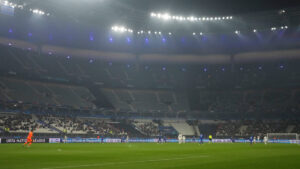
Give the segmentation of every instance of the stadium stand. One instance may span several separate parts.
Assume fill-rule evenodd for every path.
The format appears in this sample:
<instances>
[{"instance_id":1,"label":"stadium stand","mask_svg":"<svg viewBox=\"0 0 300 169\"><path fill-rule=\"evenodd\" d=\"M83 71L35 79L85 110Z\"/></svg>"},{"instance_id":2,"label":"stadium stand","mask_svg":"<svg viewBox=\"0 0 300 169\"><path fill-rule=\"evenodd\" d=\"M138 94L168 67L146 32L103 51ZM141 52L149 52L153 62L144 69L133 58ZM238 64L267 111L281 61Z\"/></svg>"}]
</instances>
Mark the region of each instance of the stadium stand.
<instances>
[{"instance_id":1,"label":"stadium stand","mask_svg":"<svg viewBox=\"0 0 300 169\"><path fill-rule=\"evenodd\" d=\"M202 120L192 124L198 124L198 128L197 131L187 122L183 120L164 120L158 123L148 120L143 119L131 121L102 119L94 118L73 117L64 115L42 114L30 114L18 113L4 112L0 114L0 126L1 130L14 135L24 134L32 129L36 134L57 135L82 136L87 135L113 137L128 135L131 137L156 137L159 135L164 134L173 137L177 137L177 133L180 133L186 136L196 136L200 133L207 135L212 134L217 138L226 138L230 137L237 138L247 138L252 135L262 136L267 133L300 133L299 121L295 120L287 120L283 121L273 120L238 120L234 121L226 120L220 121ZM173 129L175 129L176 133L174 133ZM2 135L6 133L2 131Z\"/></svg>"},{"instance_id":2,"label":"stadium stand","mask_svg":"<svg viewBox=\"0 0 300 169\"><path fill-rule=\"evenodd\" d=\"M193 127L188 124L185 120L164 120L164 125L167 126L171 126L179 133L186 136L191 136L196 135L197 132L195 131Z\"/></svg>"},{"instance_id":3,"label":"stadium stand","mask_svg":"<svg viewBox=\"0 0 300 169\"><path fill-rule=\"evenodd\" d=\"M44 133L48 134L53 133L57 133L57 131L53 130L52 129L47 127L47 125L41 123L36 119L33 116L35 115L19 114L5 113L1 113L0 116L0 128L5 129L5 128L9 129L9 132L12 133L28 133L29 130L33 130L37 133Z\"/></svg>"},{"instance_id":4,"label":"stadium stand","mask_svg":"<svg viewBox=\"0 0 300 169\"><path fill-rule=\"evenodd\" d=\"M38 82L21 80L9 78L1 78L0 81L2 88L4 99L9 99L6 101L21 101L27 103L43 104L60 105L76 107L87 107L91 108L95 105L91 102L96 98L89 92L89 90L83 87L56 84L42 83Z\"/></svg>"},{"instance_id":5,"label":"stadium stand","mask_svg":"<svg viewBox=\"0 0 300 169\"><path fill-rule=\"evenodd\" d=\"M199 122L199 128L201 132L202 133L208 135L212 133L217 137L220 138L231 138L229 137L238 138L247 138L253 135L261 136L266 134L267 133L299 133L299 129L296 129L294 126L296 126L298 122L297 121L289 120L282 121L274 120L237 120L235 121L222 121L204 122ZM293 126L292 130L291 131L290 127Z\"/></svg>"},{"instance_id":6,"label":"stadium stand","mask_svg":"<svg viewBox=\"0 0 300 169\"><path fill-rule=\"evenodd\" d=\"M288 119L299 117L300 105L300 91L297 86L300 82L298 76L299 69L297 61L273 62L269 62L259 65L251 63L235 63L234 68L226 64L222 66L216 64L196 66L189 65L183 70L177 65L168 65L166 69L162 70L163 66L158 64L146 65L114 63L105 61L93 62L84 58L70 57L62 57L51 54L43 54L33 51L0 45L4 61L1 62L0 95L1 110L13 110L17 112L31 112L31 118L25 117L25 121L32 120L33 125L17 126L27 128L33 128L39 132L54 134L69 133L83 135L88 134L113 136L128 134L132 136L156 136L166 132L175 137L177 132L186 135L213 134L218 137L243 137L252 133L283 132L299 132L299 124ZM196 125L182 119L197 119L213 119L225 120L221 123L200 123ZM152 119L148 122L119 120L115 117L133 118L142 117ZM38 119L33 119L34 113L50 112L49 116L42 117L38 115ZM287 119L285 124L274 121L273 119ZM151 122L155 118L162 119L160 123ZM255 120L263 118L271 122ZM85 120L84 117L100 119ZM254 119L253 121L239 120L241 119ZM2 132L6 128L2 123ZM11 132L20 131L12 128ZM115 119L110 121L106 118ZM101 119L103 116L106 120Z\"/></svg>"},{"instance_id":7,"label":"stadium stand","mask_svg":"<svg viewBox=\"0 0 300 169\"><path fill-rule=\"evenodd\" d=\"M175 94L175 92L167 91L139 90L135 90L113 89L102 89L102 91L112 103L116 108L120 108L121 111L132 111L145 112L145 113L154 111L165 112L171 111L173 112L188 111L187 97L183 93L179 93Z\"/></svg>"},{"instance_id":8,"label":"stadium stand","mask_svg":"<svg viewBox=\"0 0 300 169\"><path fill-rule=\"evenodd\" d=\"M132 123L137 127L135 128L146 136L151 136L149 137L158 136L160 133L159 128L158 124L157 124L153 122L151 121L153 120L147 120L139 119L141 120L136 120Z\"/></svg>"}]
</instances>

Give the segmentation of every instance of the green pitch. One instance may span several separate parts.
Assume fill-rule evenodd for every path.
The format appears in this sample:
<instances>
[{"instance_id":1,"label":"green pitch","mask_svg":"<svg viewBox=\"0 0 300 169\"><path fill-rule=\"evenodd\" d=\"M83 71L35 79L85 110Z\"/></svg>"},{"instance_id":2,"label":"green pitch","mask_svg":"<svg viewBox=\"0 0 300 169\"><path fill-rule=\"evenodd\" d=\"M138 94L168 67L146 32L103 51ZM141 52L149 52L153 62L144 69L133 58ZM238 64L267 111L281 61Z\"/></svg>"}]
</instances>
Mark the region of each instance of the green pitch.
<instances>
[{"instance_id":1,"label":"green pitch","mask_svg":"<svg viewBox=\"0 0 300 169\"><path fill-rule=\"evenodd\" d=\"M34 144L29 148L24 147L20 144L0 144L0 168L3 169L203 169L287 169L300 169L300 145L273 144L264 145L262 144L256 144L252 146L248 144L207 144L201 145L193 143L179 145L174 143L165 144L145 143L137 143L133 144Z\"/></svg>"}]
</instances>

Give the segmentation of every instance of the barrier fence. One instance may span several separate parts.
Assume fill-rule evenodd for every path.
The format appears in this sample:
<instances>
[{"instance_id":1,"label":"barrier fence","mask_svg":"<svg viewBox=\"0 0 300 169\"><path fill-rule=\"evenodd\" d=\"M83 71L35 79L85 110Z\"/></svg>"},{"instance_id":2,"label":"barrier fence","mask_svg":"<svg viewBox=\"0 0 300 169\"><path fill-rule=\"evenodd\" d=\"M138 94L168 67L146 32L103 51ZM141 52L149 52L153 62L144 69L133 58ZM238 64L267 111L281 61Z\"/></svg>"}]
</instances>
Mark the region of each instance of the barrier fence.
<instances>
[{"instance_id":1,"label":"barrier fence","mask_svg":"<svg viewBox=\"0 0 300 169\"><path fill-rule=\"evenodd\" d=\"M125 142L134 143L158 143L159 139L152 138L146 139L133 138L128 140L119 138L99 138L101 139L93 138L69 138L65 139L61 138L39 138L37 139L33 139L33 143L121 143ZM213 139L212 142L215 143L249 143L250 141L246 139ZM27 139L21 138L0 138L0 143L25 143ZM274 143L293 144L300 144L300 140L268 140L268 143ZM163 138L160 142L174 143L178 143L178 139L169 139L163 140ZM185 142L188 143L200 143L200 139L186 139ZM204 144L210 141L207 139L203 139ZM263 143L263 141L256 141L256 143Z\"/></svg>"}]
</instances>

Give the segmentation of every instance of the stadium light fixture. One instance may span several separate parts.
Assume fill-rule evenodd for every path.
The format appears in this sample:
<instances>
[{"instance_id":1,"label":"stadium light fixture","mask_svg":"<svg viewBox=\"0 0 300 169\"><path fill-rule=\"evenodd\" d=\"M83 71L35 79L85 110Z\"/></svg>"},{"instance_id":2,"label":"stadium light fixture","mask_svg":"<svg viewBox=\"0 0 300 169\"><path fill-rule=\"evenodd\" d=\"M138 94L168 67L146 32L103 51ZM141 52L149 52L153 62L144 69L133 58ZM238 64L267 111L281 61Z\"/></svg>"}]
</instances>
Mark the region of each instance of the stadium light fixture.
<instances>
[{"instance_id":1,"label":"stadium light fixture","mask_svg":"<svg viewBox=\"0 0 300 169\"><path fill-rule=\"evenodd\" d=\"M280 9L278 13L280 14L278 15L282 15L286 13L287 12L283 9L281 11Z\"/></svg>"},{"instance_id":2,"label":"stadium light fixture","mask_svg":"<svg viewBox=\"0 0 300 169\"><path fill-rule=\"evenodd\" d=\"M7 6L13 8L23 9L24 7L24 5L21 5L14 3L11 2L6 0L2 1L0 0L0 4L1 4L5 6Z\"/></svg>"},{"instance_id":3,"label":"stadium light fixture","mask_svg":"<svg viewBox=\"0 0 300 169\"><path fill-rule=\"evenodd\" d=\"M170 32L167 34L172 35L172 33Z\"/></svg>"},{"instance_id":4,"label":"stadium light fixture","mask_svg":"<svg viewBox=\"0 0 300 169\"><path fill-rule=\"evenodd\" d=\"M187 17L175 15L171 15L168 13L163 13L165 14L159 13L157 13L151 12L150 15L152 18L156 18L162 20L168 20L185 21L194 22L209 21L213 21L228 20L232 20L233 18L233 16L222 16L206 17L199 17L191 16Z\"/></svg>"},{"instance_id":5,"label":"stadium light fixture","mask_svg":"<svg viewBox=\"0 0 300 169\"><path fill-rule=\"evenodd\" d=\"M163 14L161 18L164 20L168 20L172 18L171 17L168 13L164 13L166 14Z\"/></svg>"},{"instance_id":6,"label":"stadium light fixture","mask_svg":"<svg viewBox=\"0 0 300 169\"><path fill-rule=\"evenodd\" d=\"M256 33L258 31L255 29L253 29L253 32Z\"/></svg>"},{"instance_id":7,"label":"stadium light fixture","mask_svg":"<svg viewBox=\"0 0 300 169\"><path fill-rule=\"evenodd\" d=\"M126 32L131 33L133 33L133 30L125 27L123 26L113 26L111 29L115 32L122 33Z\"/></svg>"},{"instance_id":8,"label":"stadium light fixture","mask_svg":"<svg viewBox=\"0 0 300 169\"><path fill-rule=\"evenodd\" d=\"M235 34L240 34L240 32L241 31L237 30L236 29Z\"/></svg>"},{"instance_id":9,"label":"stadium light fixture","mask_svg":"<svg viewBox=\"0 0 300 169\"><path fill-rule=\"evenodd\" d=\"M281 29L288 29L288 26L281 26Z\"/></svg>"},{"instance_id":10,"label":"stadium light fixture","mask_svg":"<svg viewBox=\"0 0 300 169\"><path fill-rule=\"evenodd\" d=\"M276 31L278 29L276 27L272 27L271 30L272 31Z\"/></svg>"},{"instance_id":11,"label":"stadium light fixture","mask_svg":"<svg viewBox=\"0 0 300 169\"><path fill-rule=\"evenodd\" d=\"M42 15L50 16L50 13L45 13L44 11L37 9L31 9L30 7L30 11L35 14Z\"/></svg>"}]
</instances>

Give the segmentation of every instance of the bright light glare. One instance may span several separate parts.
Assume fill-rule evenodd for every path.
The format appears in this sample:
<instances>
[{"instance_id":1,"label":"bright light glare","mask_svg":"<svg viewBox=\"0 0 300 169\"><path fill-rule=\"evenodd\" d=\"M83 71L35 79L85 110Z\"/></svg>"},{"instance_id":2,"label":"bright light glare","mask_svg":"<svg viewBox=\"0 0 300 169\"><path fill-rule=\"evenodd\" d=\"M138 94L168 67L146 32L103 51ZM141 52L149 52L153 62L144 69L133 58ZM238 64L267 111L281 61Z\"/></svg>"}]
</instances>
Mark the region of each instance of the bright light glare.
<instances>
[{"instance_id":1,"label":"bright light glare","mask_svg":"<svg viewBox=\"0 0 300 169\"><path fill-rule=\"evenodd\" d=\"M30 9L31 12L35 14L42 15L44 15L49 16L50 14L49 13L45 13L44 11L37 9Z\"/></svg>"},{"instance_id":2,"label":"bright light glare","mask_svg":"<svg viewBox=\"0 0 300 169\"><path fill-rule=\"evenodd\" d=\"M115 32L123 33L126 32L133 33L133 30L125 27L123 26L113 26L111 29Z\"/></svg>"},{"instance_id":3,"label":"bright light glare","mask_svg":"<svg viewBox=\"0 0 300 169\"><path fill-rule=\"evenodd\" d=\"M8 1L7 0L3 1L0 0L0 4L3 4L4 6L8 6L12 8L17 8L22 9L25 7L23 5L19 5Z\"/></svg>"},{"instance_id":4,"label":"bright light glare","mask_svg":"<svg viewBox=\"0 0 300 169\"><path fill-rule=\"evenodd\" d=\"M168 13L157 13L151 12L150 15L153 19L154 18L160 19L165 21L169 20L184 21L186 20L190 22L205 21L213 21L228 20L232 20L233 18L233 16L223 16L207 17L199 17L191 16L187 17L175 15L171 15Z\"/></svg>"}]
</instances>

